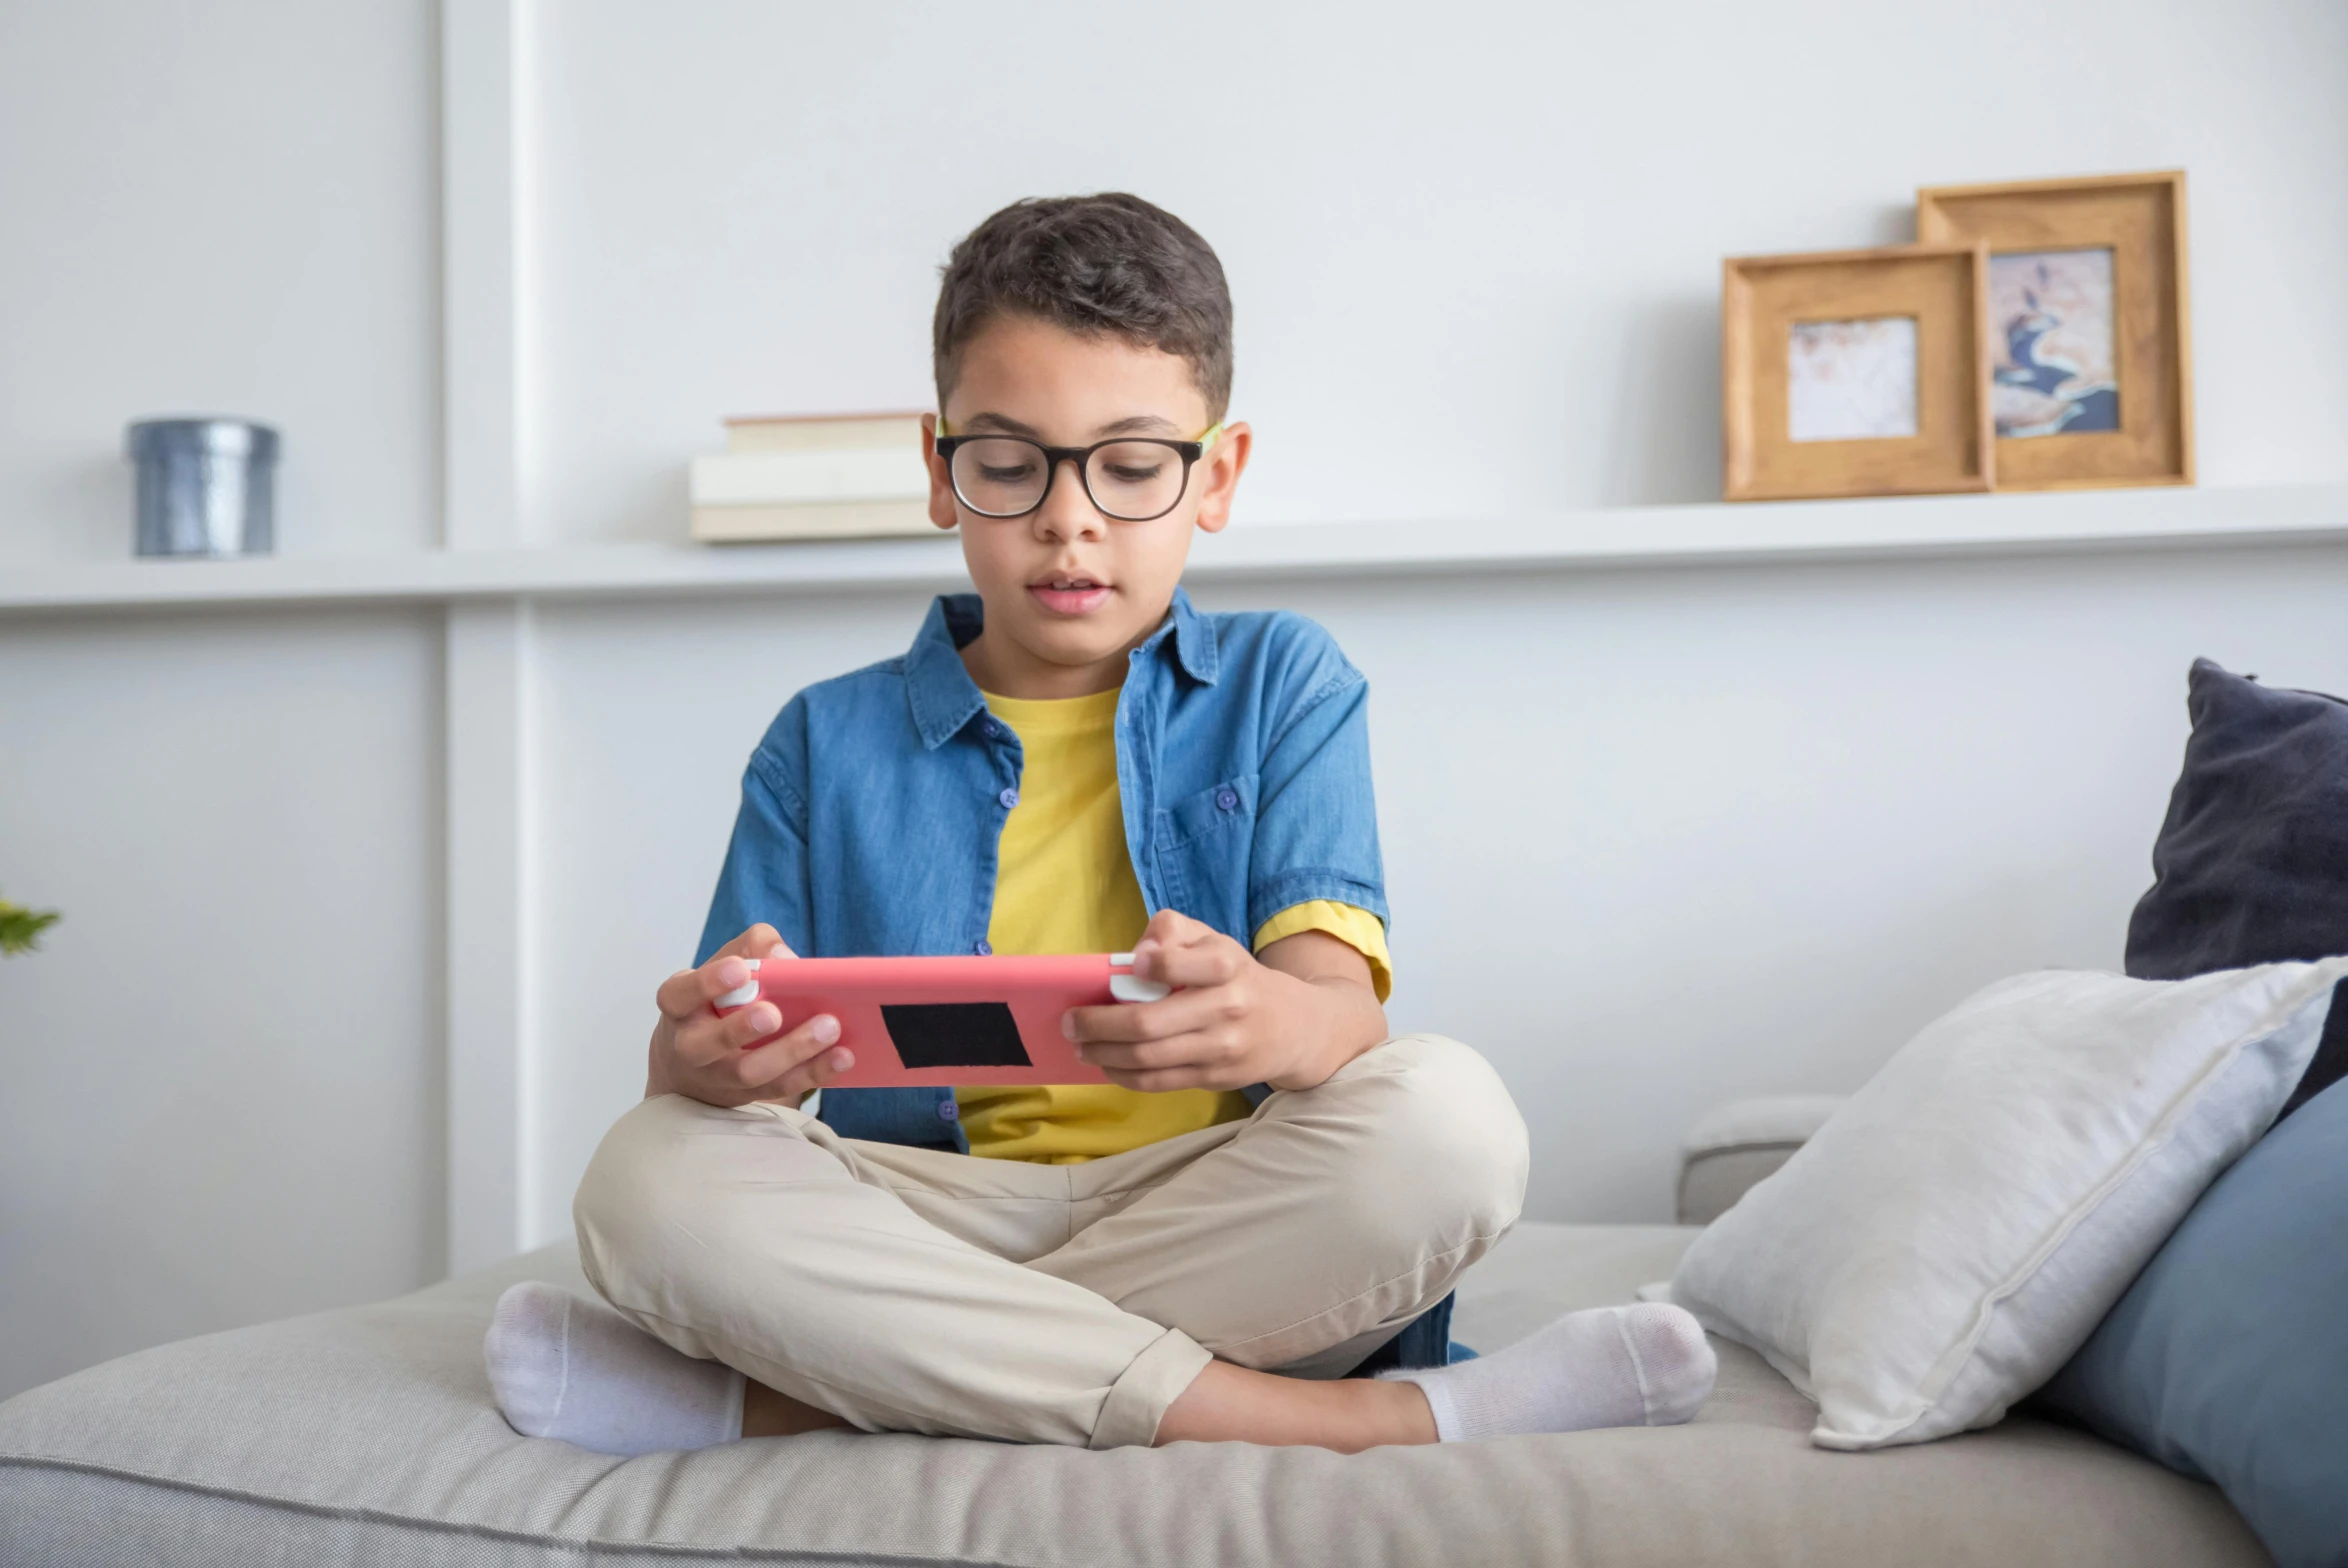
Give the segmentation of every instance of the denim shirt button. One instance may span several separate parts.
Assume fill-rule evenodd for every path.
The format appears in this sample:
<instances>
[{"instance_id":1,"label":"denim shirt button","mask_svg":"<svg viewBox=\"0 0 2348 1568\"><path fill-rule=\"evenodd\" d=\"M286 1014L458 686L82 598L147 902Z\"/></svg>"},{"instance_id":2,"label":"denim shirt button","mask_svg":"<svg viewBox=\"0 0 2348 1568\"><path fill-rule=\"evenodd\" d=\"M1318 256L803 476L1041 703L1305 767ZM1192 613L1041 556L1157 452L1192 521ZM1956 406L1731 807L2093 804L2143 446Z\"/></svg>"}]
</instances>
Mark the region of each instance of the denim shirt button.
<instances>
[{"instance_id":1,"label":"denim shirt button","mask_svg":"<svg viewBox=\"0 0 2348 1568\"><path fill-rule=\"evenodd\" d=\"M1004 732L1004 728L1000 722L991 719L986 722L983 732L988 739L1000 739Z\"/></svg>"},{"instance_id":2,"label":"denim shirt button","mask_svg":"<svg viewBox=\"0 0 2348 1568\"><path fill-rule=\"evenodd\" d=\"M1217 807L1221 810L1227 812L1234 810L1239 803L1239 795L1234 789L1226 787L1218 791L1215 798Z\"/></svg>"},{"instance_id":3,"label":"denim shirt button","mask_svg":"<svg viewBox=\"0 0 2348 1568\"><path fill-rule=\"evenodd\" d=\"M958 1103L951 1093L938 1102L935 1112L941 1121L952 1122L958 1120Z\"/></svg>"},{"instance_id":4,"label":"denim shirt button","mask_svg":"<svg viewBox=\"0 0 2348 1568\"><path fill-rule=\"evenodd\" d=\"M973 952L979 956L991 956L993 951L991 944L986 938L980 938L973 945Z\"/></svg>"},{"instance_id":5,"label":"denim shirt button","mask_svg":"<svg viewBox=\"0 0 2348 1568\"><path fill-rule=\"evenodd\" d=\"M1016 788L1005 788L998 795L999 804L1006 810L1017 807L1019 799L1019 793Z\"/></svg>"}]
</instances>

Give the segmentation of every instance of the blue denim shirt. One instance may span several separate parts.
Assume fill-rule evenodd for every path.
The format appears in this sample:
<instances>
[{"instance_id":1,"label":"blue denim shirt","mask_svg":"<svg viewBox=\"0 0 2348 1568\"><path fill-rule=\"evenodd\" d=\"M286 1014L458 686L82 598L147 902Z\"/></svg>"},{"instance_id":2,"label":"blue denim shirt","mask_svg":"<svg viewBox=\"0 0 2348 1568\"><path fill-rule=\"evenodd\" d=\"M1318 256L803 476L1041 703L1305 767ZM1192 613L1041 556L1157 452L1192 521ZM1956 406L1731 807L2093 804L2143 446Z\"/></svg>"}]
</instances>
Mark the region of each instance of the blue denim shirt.
<instances>
[{"instance_id":1,"label":"blue denim shirt","mask_svg":"<svg viewBox=\"0 0 2348 1568\"><path fill-rule=\"evenodd\" d=\"M1016 733L990 716L957 651L979 634L984 613L976 594L939 597L907 654L807 688L785 706L753 754L743 782L742 804L695 962L760 920L773 925L795 952L808 956L987 954L999 837L1020 785L1023 752ZM1278 911L1307 900L1338 900L1386 917L1370 772L1364 679L1316 624L1288 612L1201 615L1178 589L1166 622L1132 654L1115 715L1118 777L1131 860L1148 909L1174 908L1242 942ZM844 1135L965 1149L951 1089L827 1090L819 1114Z\"/></svg>"},{"instance_id":2,"label":"blue denim shirt","mask_svg":"<svg viewBox=\"0 0 2348 1568\"><path fill-rule=\"evenodd\" d=\"M906 654L810 687L786 704L754 752L743 780L742 802L695 962L763 920L802 956L986 954L1001 828L1018 797L1023 755L1016 732L992 718L958 654L984 624L977 595L940 596ZM1253 932L1278 911L1307 900L1334 899L1387 918L1371 781L1364 679L1317 624L1286 611L1201 615L1178 588L1165 623L1130 654L1115 721L1118 777L1130 857L1148 909L1174 908L1248 945ZM966 1150L952 1089L833 1089L823 1092L818 1114L844 1136ZM1441 1349L1418 1352L1407 1365L1441 1364Z\"/></svg>"}]
</instances>

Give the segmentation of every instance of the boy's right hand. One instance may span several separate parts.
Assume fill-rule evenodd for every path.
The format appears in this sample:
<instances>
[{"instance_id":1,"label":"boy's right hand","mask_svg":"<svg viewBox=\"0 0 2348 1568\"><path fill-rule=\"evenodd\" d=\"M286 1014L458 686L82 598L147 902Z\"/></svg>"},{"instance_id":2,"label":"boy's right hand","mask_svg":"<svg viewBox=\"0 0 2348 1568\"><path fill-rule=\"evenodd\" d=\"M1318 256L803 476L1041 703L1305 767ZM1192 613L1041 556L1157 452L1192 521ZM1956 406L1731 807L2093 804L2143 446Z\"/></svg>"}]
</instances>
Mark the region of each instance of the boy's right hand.
<instances>
[{"instance_id":1,"label":"boy's right hand","mask_svg":"<svg viewBox=\"0 0 2348 1568\"><path fill-rule=\"evenodd\" d=\"M853 1065L853 1053L836 1045L840 1035L838 1019L821 1013L753 1052L742 1048L780 1027L780 1011L763 998L722 1018L712 1011L713 1000L750 982L756 973L747 960L786 961L795 957L774 928L760 923L727 944L699 967L674 973L656 993L660 1016L650 1041L647 1098L674 1092L716 1106L730 1107L758 1101L798 1101Z\"/></svg>"}]
</instances>

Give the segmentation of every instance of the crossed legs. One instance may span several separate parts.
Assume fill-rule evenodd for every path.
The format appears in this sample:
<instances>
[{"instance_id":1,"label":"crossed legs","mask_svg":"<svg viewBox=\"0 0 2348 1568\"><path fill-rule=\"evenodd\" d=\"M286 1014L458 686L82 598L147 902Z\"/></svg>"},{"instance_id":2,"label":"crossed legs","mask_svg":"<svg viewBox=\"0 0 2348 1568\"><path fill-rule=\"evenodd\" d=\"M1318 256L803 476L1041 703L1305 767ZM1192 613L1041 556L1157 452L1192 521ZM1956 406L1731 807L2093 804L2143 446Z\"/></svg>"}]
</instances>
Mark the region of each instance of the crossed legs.
<instances>
[{"instance_id":1,"label":"crossed legs","mask_svg":"<svg viewBox=\"0 0 2348 1568\"><path fill-rule=\"evenodd\" d=\"M1514 1223L1526 1179L1525 1131L1504 1089L1480 1057L1451 1041L1417 1035L1386 1042L1311 1091L1275 1094L1252 1118L1081 1166L1038 1166L842 1140L816 1120L776 1105L723 1110L668 1096L638 1105L610 1132L582 1184L576 1207L583 1263L596 1287L629 1323L681 1353L738 1370L746 1384L704 1368L737 1402L709 1418L756 1437L832 1425L1104 1447L1190 1439L1306 1443L1341 1449L1478 1434L1461 1411L1489 1413L1490 1400L1459 1381L1482 1363L1392 1382L1336 1379L1435 1300ZM1604 1334L1583 1333L1559 1372L1578 1388L1632 1388L1632 1404L1534 1412L1527 1430L1656 1418L1647 1368L1627 1380L1597 1364L1638 1352L1610 1318ZM1485 1393L1542 1383L1538 1367L1487 1366ZM515 1328L508 1345L547 1340Z\"/></svg>"}]
</instances>

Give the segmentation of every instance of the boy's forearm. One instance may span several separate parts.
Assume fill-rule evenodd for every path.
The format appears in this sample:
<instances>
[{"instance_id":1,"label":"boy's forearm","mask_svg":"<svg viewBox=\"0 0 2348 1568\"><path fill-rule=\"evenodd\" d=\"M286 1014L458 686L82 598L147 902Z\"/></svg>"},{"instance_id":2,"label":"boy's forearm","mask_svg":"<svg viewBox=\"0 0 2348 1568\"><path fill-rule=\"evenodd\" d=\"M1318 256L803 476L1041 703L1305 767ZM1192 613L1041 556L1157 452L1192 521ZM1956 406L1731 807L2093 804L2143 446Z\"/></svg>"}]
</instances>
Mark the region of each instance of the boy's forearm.
<instances>
[{"instance_id":1,"label":"boy's forearm","mask_svg":"<svg viewBox=\"0 0 2348 1568\"><path fill-rule=\"evenodd\" d=\"M1319 1028L1309 1031L1315 1043L1293 1072L1269 1080L1275 1089L1300 1089L1318 1086L1354 1059L1381 1043L1389 1035L1384 1013L1369 982L1344 976L1322 975L1304 981Z\"/></svg>"},{"instance_id":2,"label":"boy's forearm","mask_svg":"<svg viewBox=\"0 0 2348 1568\"><path fill-rule=\"evenodd\" d=\"M1368 960L1349 944L1322 931L1306 931L1272 943L1255 956L1260 963L1299 983L1292 991L1297 1014L1288 1026L1303 1047L1289 1068L1267 1079L1275 1088L1300 1089L1316 1086L1388 1036L1385 1015L1377 997Z\"/></svg>"}]
</instances>

